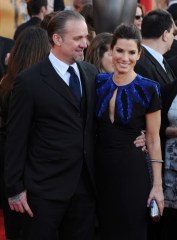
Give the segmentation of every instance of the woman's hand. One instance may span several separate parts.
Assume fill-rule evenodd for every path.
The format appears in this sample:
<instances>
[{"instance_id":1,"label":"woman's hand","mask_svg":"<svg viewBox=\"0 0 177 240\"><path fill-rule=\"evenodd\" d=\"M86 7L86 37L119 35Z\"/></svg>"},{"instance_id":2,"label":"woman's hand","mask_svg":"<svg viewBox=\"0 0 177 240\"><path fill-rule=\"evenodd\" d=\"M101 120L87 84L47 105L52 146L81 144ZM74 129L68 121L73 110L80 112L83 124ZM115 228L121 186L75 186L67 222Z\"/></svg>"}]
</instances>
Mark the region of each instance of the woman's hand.
<instances>
[{"instance_id":1,"label":"woman's hand","mask_svg":"<svg viewBox=\"0 0 177 240\"><path fill-rule=\"evenodd\" d=\"M162 185L158 185L160 186L153 186L149 195L148 201L147 204L148 208L150 205L151 200L154 200L152 199L156 200L160 213L161 217L163 215L164 203L164 197L163 192Z\"/></svg>"}]
</instances>

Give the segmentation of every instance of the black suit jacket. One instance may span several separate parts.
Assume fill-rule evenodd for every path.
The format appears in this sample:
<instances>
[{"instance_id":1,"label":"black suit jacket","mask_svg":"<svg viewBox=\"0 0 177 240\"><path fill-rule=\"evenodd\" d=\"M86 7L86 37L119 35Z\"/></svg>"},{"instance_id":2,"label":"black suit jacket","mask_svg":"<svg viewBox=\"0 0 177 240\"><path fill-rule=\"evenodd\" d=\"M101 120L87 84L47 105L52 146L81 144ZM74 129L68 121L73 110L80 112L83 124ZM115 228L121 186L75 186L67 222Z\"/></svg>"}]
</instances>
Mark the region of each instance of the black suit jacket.
<instances>
[{"instance_id":1,"label":"black suit jacket","mask_svg":"<svg viewBox=\"0 0 177 240\"><path fill-rule=\"evenodd\" d=\"M83 161L84 160L88 170L90 178L94 185L94 153L93 149L94 145L94 125L95 89L95 77L97 70L94 66L85 62L78 63L82 81L82 84L85 89L86 101L86 117L84 125L81 115L80 109L69 88L58 75L51 64L48 58L22 73L17 79L15 86L12 93L12 98L10 102L9 117L7 125L7 137L5 167L5 178L8 196L14 195L26 189L30 192L43 198L49 199L64 200L69 199L74 192L78 183L81 172Z\"/></svg>"},{"instance_id":2,"label":"black suit jacket","mask_svg":"<svg viewBox=\"0 0 177 240\"><path fill-rule=\"evenodd\" d=\"M144 77L151 79L160 83L161 88L162 87L169 83L174 81L175 77L173 73L172 74L172 79L169 79L169 78L166 72L156 59L144 48L140 58L137 62L135 68L135 72L143 76Z\"/></svg>"},{"instance_id":3,"label":"black suit jacket","mask_svg":"<svg viewBox=\"0 0 177 240\"><path fill-rule=\"evenodd\" d=\"M170 66L170 67L174 73L177 80L177 55L176 55L171 58L167 60L167 61Z\"/></svg>"},{"instance_id":4,"label":"black suit jacket","mask_svg":"<svg viewBox=\"0 0 177 240\"><path fill-rule=\"evenodd\" d=\"M36 17L31 17L27 22L23 23L17 27L17 28L14 34L14 40L16 40L23 30L29 27L38 26L40 26L41 20L40 18Z\"/></svg>"},{"instance_id":5,"label":"black suit jacket","mask_svg":"<svg viewBox=\"0 0 177 240\"><path fill-rule=\"evenodd\" d=\"M168 59L173 58L171 57L177 56L177 41L175 38L172 44L171 49L163 55L166 60L168 61Z\"/></svg>"}]
</instances>

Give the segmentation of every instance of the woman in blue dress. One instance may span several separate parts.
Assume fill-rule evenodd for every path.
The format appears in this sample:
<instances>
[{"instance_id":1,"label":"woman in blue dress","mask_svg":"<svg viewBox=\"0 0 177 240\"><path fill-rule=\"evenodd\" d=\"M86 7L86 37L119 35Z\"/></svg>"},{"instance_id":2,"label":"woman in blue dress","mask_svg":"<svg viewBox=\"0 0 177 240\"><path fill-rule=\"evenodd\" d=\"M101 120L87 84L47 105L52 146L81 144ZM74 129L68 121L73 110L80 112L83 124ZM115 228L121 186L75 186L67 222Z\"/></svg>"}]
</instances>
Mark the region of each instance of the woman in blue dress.
<instances>
[{"instance_id":1,"label":"woman in blue dress","mask_svg":"<svg viewBox=\"0 0 177 240\"><path fill-rule=\"evenodd\" d=\"M101 240L146 240L147 216L148 212L147 207L152 199L156 200L162 216L164 206L162 185L161 172L161 165L162 160L159 135L160 121L160 112L161 106L159 84L151 80L142 77L134 72L134 67L140 56L141 50L141 35L137 27L130 25L122 24L116 28L113 35L111 49L114 72L110 73L98 74L96 81L97 104L96 109L96 115L98 122L96 159L96 180L98 192L98 213L100 225L101 236ZM133 143L134 139L139 135L142 129L146 129L146 142L152 164L153 183L150 187L147 165L144 154L141 149L136 147Z\"/></svg>"}]
</instances>

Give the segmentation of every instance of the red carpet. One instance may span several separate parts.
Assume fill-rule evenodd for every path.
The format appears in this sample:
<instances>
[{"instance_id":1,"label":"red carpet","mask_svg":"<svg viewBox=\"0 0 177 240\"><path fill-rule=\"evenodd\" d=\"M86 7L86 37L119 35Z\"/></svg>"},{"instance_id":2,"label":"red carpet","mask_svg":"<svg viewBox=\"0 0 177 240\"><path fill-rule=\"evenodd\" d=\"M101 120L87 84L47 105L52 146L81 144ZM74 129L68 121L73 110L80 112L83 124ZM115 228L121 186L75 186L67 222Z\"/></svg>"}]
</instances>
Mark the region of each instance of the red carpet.
<instances>
[{"instance_id":1,"label":"red carpet","mask_svg":"<svg viewBox=\"0 0 177 240\"><path fill-rule=\"evenodd\" d=\"M0 240L5 240L4 228L4 224L3 217L2 209L0 209Z\"/></svg>"}]
</instances>

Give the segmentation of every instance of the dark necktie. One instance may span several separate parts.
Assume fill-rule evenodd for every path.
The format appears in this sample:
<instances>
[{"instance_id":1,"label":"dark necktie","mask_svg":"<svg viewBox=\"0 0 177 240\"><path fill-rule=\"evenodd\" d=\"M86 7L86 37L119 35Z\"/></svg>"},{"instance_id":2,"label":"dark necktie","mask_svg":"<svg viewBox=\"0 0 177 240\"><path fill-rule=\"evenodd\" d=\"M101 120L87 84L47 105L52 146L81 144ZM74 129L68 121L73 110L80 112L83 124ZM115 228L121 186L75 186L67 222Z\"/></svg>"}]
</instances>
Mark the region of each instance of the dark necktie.
<instances>
[{"instance_id":1,"label":"dark necktie","mask_svg":"<svg viewBox=\"0 0 177 240\"><path fill-rule=\"evenodd\" d=\"M81 98L81 92L79 79L73 67L69 66L68 70L67 70L70 74L69 82L69 86L72 92L78 101L80 102Z\"/></svg>"},{"instance_id":2,"label":"dark necktie","mask_svg":"<svg viewBox=\"0 0 177 240\"><path fill-rule=\"evenodd\" d=\"M172 69L171 71L169 64L165 61L167 60L163 59L163 63L167 74L169 79L171 80L169 81L173 82L174 79L172 73Z\"/></svg>"}]
</instances>

